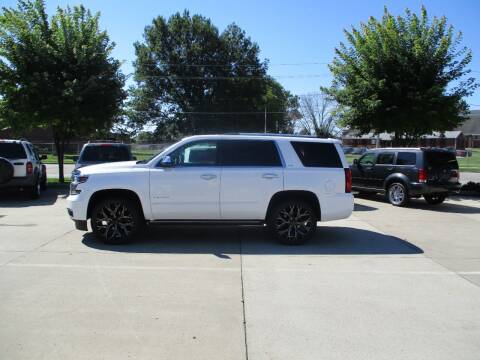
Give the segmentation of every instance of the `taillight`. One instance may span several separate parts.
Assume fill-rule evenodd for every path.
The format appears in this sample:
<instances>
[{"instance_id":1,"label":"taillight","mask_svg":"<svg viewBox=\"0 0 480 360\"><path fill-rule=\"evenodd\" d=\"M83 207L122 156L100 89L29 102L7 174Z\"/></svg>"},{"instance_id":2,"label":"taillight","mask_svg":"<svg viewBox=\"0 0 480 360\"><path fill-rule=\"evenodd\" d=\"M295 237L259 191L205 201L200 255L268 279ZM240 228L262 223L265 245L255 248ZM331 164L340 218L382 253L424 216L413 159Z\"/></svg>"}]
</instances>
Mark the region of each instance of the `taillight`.
<instances>
[{"instance_id":1,"label":"taillight","mask_svg":"<svg viewBox=\"0 0 480 360\"><path fill-rule=\"evenodd\" d=\"M344 169L345 173L345 193L351 193L352 187L352 173L350 168L346 168Z\"/></svg>"},{"instance_id":2,"label":"taillight","mask_svg":"<svg viewBox=\"0 0 480 360\"><path fill-rule=\"evenodd\" d=\"M31 162L27 162L26 165L26 171L27 175L32 175L33 173L33 166Z\"/></svg>"},{"instance_id":3,"label":"taillight","mask_svg":"<svg viewBox=\"0 0 480 360\"><path fill-rule=\"evenodd\" d=\"M451 177L453 178L457 178L458 181L460 179L460 175L459 170L451 170Z\"/></svg>"},{"instance_id":4,"label":"taillight","mask_svg":"<svg viewBox=\"0 0 480 360\"><path fill-rule=\"evenodd\" d=\"M418 181L422 183L425 183L427 180L426 172L425 169L421 168L418 171Z\"/></svg>"}]
</instances>

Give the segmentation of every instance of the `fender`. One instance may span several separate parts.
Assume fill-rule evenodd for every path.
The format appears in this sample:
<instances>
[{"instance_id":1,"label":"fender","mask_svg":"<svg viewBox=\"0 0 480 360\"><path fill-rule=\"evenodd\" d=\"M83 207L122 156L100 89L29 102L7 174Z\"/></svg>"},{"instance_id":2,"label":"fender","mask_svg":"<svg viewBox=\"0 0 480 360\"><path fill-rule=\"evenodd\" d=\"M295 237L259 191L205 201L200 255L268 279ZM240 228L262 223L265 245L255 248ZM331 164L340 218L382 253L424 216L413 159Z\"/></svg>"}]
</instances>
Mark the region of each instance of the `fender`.
<instances>
[{"instance_id":1,"label":"fender","mask_svg":"<svg viewBox=\"0 0 480 360\"><path fill-rule=\"evenodd\" d=\"M383 189L386 191L389 184L393 182L401 182L406 186L409 191L410 189L410 182L409 178L405 175L401 173L392 173L385 179L383 185Z\"/></svg>"}]
</instances>

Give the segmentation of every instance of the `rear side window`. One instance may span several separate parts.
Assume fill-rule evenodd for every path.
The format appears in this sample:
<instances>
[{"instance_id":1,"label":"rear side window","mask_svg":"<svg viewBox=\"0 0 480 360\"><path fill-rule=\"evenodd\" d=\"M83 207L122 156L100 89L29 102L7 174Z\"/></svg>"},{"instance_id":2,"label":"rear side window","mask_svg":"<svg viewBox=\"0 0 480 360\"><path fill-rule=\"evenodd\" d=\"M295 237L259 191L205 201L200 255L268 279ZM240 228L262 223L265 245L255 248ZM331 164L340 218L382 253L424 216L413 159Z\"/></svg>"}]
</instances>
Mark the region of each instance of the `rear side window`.
<instances>
[{"instance_id":1,"label":"rear side window","mask_svg":"<svg viewBox=\"0 0 480 360\"><path fill-rule=\"evenodd\" d=\"M89 162L106 162L127 161L131 160L130 153L127 147L123 146L107 145L90 146L86 146L82 152L80 161Z\"/></svg>"},{"instance_id":2,"label":"rear side window","mask_svg":"<svg viewBox=\"0 0 480 360\"><path fill-rule=\"evenodd\" d=\"M300 160L305 167L315 167L338 168L342 168L343 166L336 148L333 143L307 142L295 141L291 143Z\"/></svg>"},{"instance_id":3,"label":"rear side window","mask_svg":"<svg viewBox=\"0 0 480 360\"><path fill-rule=\"evenodd\" d=\"M23 159L27 157L24 148L22 144L18 143L0 143L0 157L3 157L7 159Z\"/></svg>"},{"instance_id":4,"label":"rear side window","mask_svg":"<svg viewBox=\"0 0 480 360\"><path fill-rule=\"evenodd\" d=\"M378 165L389 164L389 165L393 164L394 160L394 153L380 153L377 158L377 162L376 162Z\"/></svg>"},{"instance_id":5,"label":"rear side window","mask_svg":"<svg viewBox=\"0 0 480 360\"><path fill-rule=\"evenodd\" d=\"M257 140L225 140L221 142L221 157L220 157L222 166L282 166L281 160L276 146L273 141Z\"/></svg>"},{"instance_id":6,"label":"rear side window","mask_svg":"<svg viewBox=\"0 0 480 360\"><path fill-rule=\"evenodd\" d=\"M397 160L396 164L399 165L415 165L416 163L416 153L412 152L398 152L397 156Z\"/></svg>"}]
</instances>

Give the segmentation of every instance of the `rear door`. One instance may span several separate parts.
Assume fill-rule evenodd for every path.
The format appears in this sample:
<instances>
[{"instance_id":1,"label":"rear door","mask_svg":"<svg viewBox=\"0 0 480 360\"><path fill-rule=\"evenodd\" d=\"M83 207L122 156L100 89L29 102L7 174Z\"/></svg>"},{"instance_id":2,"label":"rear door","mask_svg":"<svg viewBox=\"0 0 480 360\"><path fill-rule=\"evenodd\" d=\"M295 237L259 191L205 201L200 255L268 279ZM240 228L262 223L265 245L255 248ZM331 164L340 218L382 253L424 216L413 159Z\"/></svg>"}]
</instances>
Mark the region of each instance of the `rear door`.
<instances>
[{"instance_id":1,"label":"rear door","mask_svg":"<svg viewBox=\"0 0 480 360\"><path fill-rule=\"evenodd\" d=\"M219 142L221 171L220 200L221 219L226 220L262 220L271 198L276 192L283 190L283 165L275 142L270 140L223 140Z\"/></svg>"},{"instance_id":2,"label":"rear door","mask_svg":"<svg viewBox=\"0 0 480 360\"><path fill-rule=\"evenodd\" d=\"M12 142L0 142L0 157L5 158L11 162L14 168L14 177L26 177L26 169L27 155L26 150L23 145L19 142Z\"/></svg>"},{"instance_id":3,"label":"rear door","mask_svg":"<svg viewBox=\"0 0 480 360\"><path fill-rule=\"evenodd\" d=\"M418 182L418 175L417 158L418 152L410 151L398 151L397 153L395 171L403 174L407 176L411 182Z\"/></svg>"}]
</instances>

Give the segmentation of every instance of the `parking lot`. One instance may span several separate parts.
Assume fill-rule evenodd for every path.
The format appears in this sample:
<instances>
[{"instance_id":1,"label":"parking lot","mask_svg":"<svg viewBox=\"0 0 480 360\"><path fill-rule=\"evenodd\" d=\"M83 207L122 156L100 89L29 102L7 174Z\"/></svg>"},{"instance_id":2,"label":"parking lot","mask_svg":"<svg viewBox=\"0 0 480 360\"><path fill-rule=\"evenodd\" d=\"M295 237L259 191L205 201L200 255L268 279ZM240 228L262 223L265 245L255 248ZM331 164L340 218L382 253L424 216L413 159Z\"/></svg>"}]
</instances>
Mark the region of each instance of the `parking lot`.
<instances>
[{"instance_id":1,"label":"parking lot","mask_svg":"<svg viewBox=\"0 0 480 360\"><path fill-rule=\"evenodd\" d=\"M112 247L98 243L90 234L75 230L66 213L64 190L50 189L39 201L19 200L17 195L2 196L0 203L0 359L13 359L285 359L479 359L480 348L480 200L455 197L439 207L427 206L422 200L414 201L409 208L395 208L378 197L356 198L355 213L349 219L321 224L316 237L305 246L291 247L279 245L269 237L265 229L257 227L151 227L133 245Z\"/></svg>"}]
</instances>

